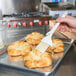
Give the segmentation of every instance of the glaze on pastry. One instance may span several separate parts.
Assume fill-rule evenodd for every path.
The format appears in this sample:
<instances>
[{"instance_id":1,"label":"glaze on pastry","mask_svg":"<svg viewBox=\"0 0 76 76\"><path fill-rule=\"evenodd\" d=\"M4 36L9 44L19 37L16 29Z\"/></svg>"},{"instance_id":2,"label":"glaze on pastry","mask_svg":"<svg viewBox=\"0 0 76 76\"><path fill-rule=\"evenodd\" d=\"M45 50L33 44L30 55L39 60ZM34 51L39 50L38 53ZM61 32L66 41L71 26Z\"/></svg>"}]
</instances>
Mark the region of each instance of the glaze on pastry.
<instances>
[{"instance_id":1,"label":"glaze on pastry","mask_svg":"<svg viewBox=\"0 0 76 76\"><path fill-rule=\"evenodd\" d=\"M31 51L28 55L24 57L24 65L28 67L29 68L35 68L40 67L44 67L52 65L52 58L51 54L47 53L48 52L41 53L41 52L37 50L32 50L34 51Z\"/></svg>"},{"instance_id":2,"label":"glaze on pastry","mask_svg":"<svg viewBox=\"0 0 76 76\"><path fill-rule=\"evenodd\" d=\"M30 34L28 34L25 38L26 41L30 44L36 45L40 43L40 42L44 36L43 34L37 32L33 32Z\"/></svg>"},{"instance_id":3,"label":"glaze on pastry","mask_svg":"<svg viewBox=\"0 0 76 76\"><path fill-rule=\"evenodd\" d=\"M52 39L53 45L51 48L53 51L54 52L60 52L64 51L64 46L63 41L59 39L53 39L55 38Z\"/></svg>"},{"instance_id":4,"label":"glaze on pastry","mask_svg":"<svg viewBox=\"0 0 76 76\"><path fill-rule=\"evenodd\" d=\"M20 40L15 42L14 42L9 45L7 49L8 53L8 55L14 58L15 56L17 59L17 56L21 56L25 55L31 51L32 49L31 45L26 42Z\"/></svg>"}]
</instances>

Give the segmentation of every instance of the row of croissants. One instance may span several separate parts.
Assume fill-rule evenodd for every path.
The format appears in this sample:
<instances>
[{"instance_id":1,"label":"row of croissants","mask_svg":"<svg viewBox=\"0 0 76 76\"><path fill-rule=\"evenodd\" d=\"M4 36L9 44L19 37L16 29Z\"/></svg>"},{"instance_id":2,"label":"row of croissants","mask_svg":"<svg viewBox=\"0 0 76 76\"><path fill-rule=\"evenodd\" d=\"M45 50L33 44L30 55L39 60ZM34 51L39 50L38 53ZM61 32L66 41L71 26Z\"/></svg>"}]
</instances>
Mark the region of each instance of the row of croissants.
<instances>
[{"instance_id":1,"label":"row of croissants","mask_svg":"<svg viewBox=\"0 0 76 76\"><path fill-rule=\"evenodd\" d=\"M40 43L42 38L44 38L44 35L38 32L33 32L29 34L25 37L25 41L20 40L12 43L9 45L7 49L8 53L9 60L14 61L23 61L24 65L25 66L29 68L34 68L32 69L37 68L41 68L51 66L53 62L53 57L56 59L60 58L64 53L63 54L64 49L64 45L62 40L58 39L52 38L53 46L51 47L50 45L47 50L43 53L38 50L35 49L36 46Z\"/></svg>"}]
</instances>

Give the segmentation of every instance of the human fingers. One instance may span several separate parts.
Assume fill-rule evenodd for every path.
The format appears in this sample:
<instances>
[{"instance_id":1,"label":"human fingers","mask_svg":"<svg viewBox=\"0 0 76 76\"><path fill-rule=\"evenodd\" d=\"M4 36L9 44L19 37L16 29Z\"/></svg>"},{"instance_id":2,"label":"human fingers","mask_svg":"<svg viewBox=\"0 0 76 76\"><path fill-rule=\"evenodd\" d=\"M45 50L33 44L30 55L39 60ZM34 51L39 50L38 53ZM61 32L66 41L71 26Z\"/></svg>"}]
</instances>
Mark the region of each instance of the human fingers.
<instances>
[{"instance_id":1,"label":"human fingers","mask_svg":"<svg viewBox=\"0 0 76 76\"><path fill-rule=\"evenodd\" d=\"M74 28L68 27L67 25L63 24L61 24L58 28L57 30L61 32L72 32L76 33L76 29Z\"/></svg>"},{"instance_id":2,"label":"human fingers","mask_svg":"<svg viewBox=\"0 0 76 76\"><path fill-rule=\"evenodd\" d=\"M64 23L68 23L68 21L69 23L68 18L65 18L61 17L55 20L57 21L54 22Z\"/></svg>"}]
</instances>

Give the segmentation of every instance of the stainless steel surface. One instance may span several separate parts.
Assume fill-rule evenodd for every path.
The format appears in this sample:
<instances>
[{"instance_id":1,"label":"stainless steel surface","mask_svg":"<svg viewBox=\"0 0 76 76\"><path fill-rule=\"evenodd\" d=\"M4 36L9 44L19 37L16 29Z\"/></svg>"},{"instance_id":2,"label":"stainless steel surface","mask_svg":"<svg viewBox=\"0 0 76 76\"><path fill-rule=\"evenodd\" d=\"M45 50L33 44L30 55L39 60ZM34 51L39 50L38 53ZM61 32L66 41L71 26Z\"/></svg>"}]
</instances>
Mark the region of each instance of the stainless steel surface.
<instances>
[{"instance_id":1,"label":"stainless steel surface","mask_svg":"<svg viewBox=\"0 0 76 76\"><path fill-rule=\"evenodd\" d=\"M2 23L0 23L0 52L1 50L5 45L6 43L6 33L5 28L6 30L5 25L4 27Z\"/></svg>"},{"instance_id":2,"label":"stainless steel surface","mask_svg":"<svg viewBox=\"0 0 76 76\"><path fill-rule=\"evenodd\" d=\"M51 17L47 16L41 16L43 17L39 17L27 18L17 18L9 19L11 18L6 18L7 22L3 22L6 23L4 25L6 29L3 31L6 33L6 37L4 36L6 39L7 45L11 43L12 42L16 41L24 37L29 33L37 31L38 32L45 34L48 30L49 25L44 23L46 22L45 21L47 20L49 24L49 19L51 19ZM41 20L42 24L40 26L39 23ZM24 21L26 24L26 26L23 26ZM33 25L31 27L30 23L31 21ZM9 21L8 22L8 20L9 20ZM10 26L9 27L9 25L10 25ZM14 27L14 25L15 25L15 26Z\"/></svg>"},{"instance_id":3,"label":"stainless steel surface","mask_svg":"<svg viewBox=\"0 0 76 76\"><path fill-rule=\"evenodd\" d=\"M61 65L57 71L55 76L76 76L76 44L74 48L74 46L71 47L67 55L66 55L61 63Z\"/></svg>"},{"instance_id":4,"label":"stainless steel surface","mask_svg":"<svg viewBox=\"0 0 76 76\"><path fill-rule=\"evenodd\" d=\"M49 2L43 2L42 7L43 7L42 10L51 16L53 16L58 17L62 15L64 11L68 11L69 15L74 16L76 16L75 12L76 8L75 2L71 1L73 2L61 2L59 3L55 2L57 3L53 2L55 3Z\"/></svg>"},{"instance_id":5,"label":"stainless steel surface","mask_svg":"<svg viewBox=\"0 0 76 76\"><path fill-rule=\"evenodd\" d=\"M2 10L0 8L0 20L2 20L3 19L2 14Z\"/></svg>"},{"instance_id":6,"label":"stainless steel surface","mask_svg":"<svg viewBox=\"0 0 76 76\"><path fill-rule=\"evenodd\" d=\"M38 76L41 76L40 73L44 74L44 76L48 76L49 75L53 76L55 70L58 67L59 64L63 58L66 54L71 46L72 45L72 41L71 40L69 41L69 40L62 39L63 41L66 42L66 41L69 42L69 44L65 43L65 50L64 50L64 55L60 59L55 60L53 59L53 65L52 66L53 67L51 71L48 72L37 71L37 70L29 69L23 66L24 65L23 62L11 62L11 61L9 61L7 53L4 53L5 54L0 56L0 65L2 65L2 64L11 68L14 67L15 69L22 69L23 70L24 68L25 72L26 72L27 76L29 76L28 72L26 72L27 70L32 72L32 71L36 73L36 72L39 73L37 74ZM32 73L32 76L36 75L34 73ZM52 74L53 73L53 74ZM39 75L38 74L39 74Z\"/></svg>"},{"instance_id":7,"label":"stainless steel surface","mask_svg":"<svg viewBox=\"0 0 76 76\"><path fill-rule=\"evenodd\" d=\"M27 12L30 11L30 12L33 11L31 12L39 11L40 10L40 6L41 0L0 0L1 7L0 8L2 9L2 13L5 14L19 13Z\"/></svg>"},{"instance_id":8,"label":"stainless steel surface","mask_svg":"<svg viewBox=\"0 0 76 76\"><path fill-rule=\"evenodd\" d=\"M49 10L49 15L53 17L54 19L60 17L64 12L68 12L68 15L73 16L75 17L76 15L76 10L70 9L71 10L67 10L63 9L64 10Z\"/></svg>"},{"instance_id":9,"label":"stainless steel surface","mask_svg":"<svg viewBox=\"0 0 76 76\"><path fill-rule=\"evenodd\" d=\"M47 5L51 8L62 8L60 7L64 8L73 7L75 6L75 1L69 1L65 2L42 2Z\"/></svg>"},{"instance_id":10,"label":"stainless steel surface","mask_svg":"<svg viewBox=\"0 0 76 76\"><path fill-rule=\"evenodd\" d=\"M25 37L28 33L35 32L35 31L40 32L44 34L46 32L44 31L46 27L44 24L43 26L36 28L38 27L25 27L25 28L23 27L19 27L15 29L16 28L11 29L13 28L9 29L7 27L7 35L6 39L7 37L7 42L8 44L7 45L11 43L12 42L16 41L22 38L23 37Z\"/></svg>"}]
</instances>

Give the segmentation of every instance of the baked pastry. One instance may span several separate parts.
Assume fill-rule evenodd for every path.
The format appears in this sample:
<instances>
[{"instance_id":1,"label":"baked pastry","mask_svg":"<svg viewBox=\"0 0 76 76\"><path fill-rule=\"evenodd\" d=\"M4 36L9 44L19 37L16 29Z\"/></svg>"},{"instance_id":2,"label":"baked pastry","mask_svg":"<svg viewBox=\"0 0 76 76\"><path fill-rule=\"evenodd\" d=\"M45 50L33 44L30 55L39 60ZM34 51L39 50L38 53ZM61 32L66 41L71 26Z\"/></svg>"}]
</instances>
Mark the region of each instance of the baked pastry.
<instances>
[{"instance_id":1,"label":"baked pastry","mask_svg":"<svg viewBox=\"0 0 76 76\"><path fill-rule=\"evenodd\" d=\"M52 51L58 53L56 52L60 52L64 51L64 45L62 40L58 39L56 39L52 38L53 46L51 47Z\"/></svg>"},{"instance_id":2,"label":"baked pastry","mask_svg":"<svg viewBox=\"0 0 76 76\"><path fill-rule=\"evenodd\" d=\"M55 53L52 55L53 59L60 59L64 54L64 52L60 52L62 53Z\"/></svg>"},{"instance_id":3,"label":"baked pastry","mask_svg":"<svg viewBox=\"0 0 76 76\"><path fill-rule=\"evenodd\" d=\"M47 52L52 53L53 51L50 45L46 51Z\"/></svg>"},{"instance_id":4,"label":"baked pastry","mask_svg":"<svg viewBox=\"0 0 76 76\"><path fill-rule=\"evenodd\" d=\"M51 54L47 53L48 52L41 53L40 51L36 50L32 50L28 55L24 57L24 65L28 67L29 68L37 68L44 67L52 65L52 58Z\"/></svg>"},{"instance_id":5,"label":"baked pastry","mask_svg":"<svg viewBox=\"0 0 76 76\"><path fill-rule=\"evenodd\" d=\"M10 55L8 56L9 60L14 61L23 61L23 56L12 56Z\"/></svg>"},{"instance_id":6,"label":"baked pastry","mask_svg":"<svg viewBox=\"0 0 76 76\"><path fill-rule=\"evenodd\" d=\"M18 59L17 56L20 56L18 57L23 56L30 52L32 49L31 45L26 42L20 40L15 42L14 42L9 45L7 49L8 53L8 55L14 58L14 57ZM11 57L11 59L12 59L12 58ZM14 60L14 59L13 58L13 60Z\"/></svg>"},{"instance_id":7,"label":"baked pastry","mask_svg":"<svg viewBox=\"0 0 76 76\"><path fill-rule=\"evenodd\" d=\"M41 40L44 36L43 34L36 32L31 32L33 33L29 34L25 37L25 40L30 44L35 45L39 44Z\"/></svg>"},{"instance_id":8,"label":"baked pastry","mask_svg":"<svg viewBox=\"0 0 76 76\"><path fill-rule=\"evenodd\" d=\"M62 40L53 38L52 39L53 46L49 46L47 50L46 51L50 53L55 52L57 53L60 52L64 51L64 45Z\"/></svg>"},{"instance_id":9,"label":"baked pastry","mask_svg":"<svg viewBox=\"0 0 76 76\"><path fill-rule=\"evenodd\" d=\"M35 68L36 70L46 72L50 72L48 71L52 70L52 65L50 66L39 68Z\"/></svg>"}]
</instances>

